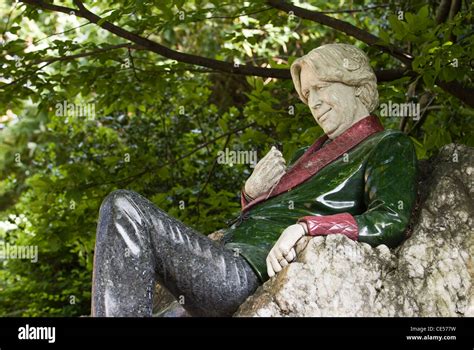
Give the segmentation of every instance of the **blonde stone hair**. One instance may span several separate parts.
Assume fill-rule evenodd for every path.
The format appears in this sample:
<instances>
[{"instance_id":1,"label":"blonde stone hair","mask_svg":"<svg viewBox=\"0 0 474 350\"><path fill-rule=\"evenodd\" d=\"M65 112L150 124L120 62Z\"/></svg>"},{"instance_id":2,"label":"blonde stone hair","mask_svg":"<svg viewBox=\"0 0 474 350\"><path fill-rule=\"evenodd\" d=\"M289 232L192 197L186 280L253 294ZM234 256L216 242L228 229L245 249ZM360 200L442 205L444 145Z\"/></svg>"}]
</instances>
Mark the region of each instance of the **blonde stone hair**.
<instances>
[{"instance_id":1,"label":"blonde stone hair","mask_svg":"<svg viewBox=\"0 0 474 350\"><path fill-rule=\"evenodd\" d=\"M327 44L314 49L307 54L295 60L290 68L291 74L295 88L301 100L306 104L308 103L301 90L300 74L302 66L305 64L312 69L317 78L326 82L338 82L359 88L360 93L358 96L369 112L374 111L378 104L377 79L369 63L369 59L363 51L353 45L343 44Z\"/></svg>"}]
</instances>

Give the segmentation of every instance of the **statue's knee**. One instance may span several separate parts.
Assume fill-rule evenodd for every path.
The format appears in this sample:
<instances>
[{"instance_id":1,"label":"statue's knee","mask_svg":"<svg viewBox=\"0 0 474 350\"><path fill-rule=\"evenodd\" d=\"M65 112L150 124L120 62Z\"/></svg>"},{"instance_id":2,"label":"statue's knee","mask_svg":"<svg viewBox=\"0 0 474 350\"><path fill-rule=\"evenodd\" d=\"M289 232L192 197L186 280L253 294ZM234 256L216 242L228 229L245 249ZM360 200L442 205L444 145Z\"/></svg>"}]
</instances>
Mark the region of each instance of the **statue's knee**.
<instances>
[{"instance_id":1,"label":"statue's knee","mask_svg":"<svg viewBox=\"0 0 474 350\"><path fill-rule=\"evenodd\" d=\"M136 194L136 192L129 190L122 189L118 189L111 192L105 197L104 201L109 200L111 200L119 198L129 198Z\"/></svg>"},{"instance_id":2,"label":"statue's knee","mask_svg":"<svg viewBox=\"0 0 474 350\"><path fill-rule=\"evenodd\" d=\"M138 194L132 191L128 190L118 189L120 190L115 190L108 194L104 199L101 205L101 209L100 210L101 214L110 215L110 212L113 208L114 213L118 209L122 211L132 207L131 205L133 200Z\"/></svg>"},{"instance_id":3,"label":"statue's knee","mask_svg":"<svg viewBox=\"0 0 474 350\"><path fill-rule=\"evenodd\" d=\"M107 195L103 201L100 210L96 240L99 247L106 247L113 245L127 249L126 254L131 254L137 257L141 251L140 247L141 237L147 231L142 229L145 222L143 213L141 203L137 198L140 198L138 194L132 191L126 190L115 190Z\"/></svg>"}]
</instances>

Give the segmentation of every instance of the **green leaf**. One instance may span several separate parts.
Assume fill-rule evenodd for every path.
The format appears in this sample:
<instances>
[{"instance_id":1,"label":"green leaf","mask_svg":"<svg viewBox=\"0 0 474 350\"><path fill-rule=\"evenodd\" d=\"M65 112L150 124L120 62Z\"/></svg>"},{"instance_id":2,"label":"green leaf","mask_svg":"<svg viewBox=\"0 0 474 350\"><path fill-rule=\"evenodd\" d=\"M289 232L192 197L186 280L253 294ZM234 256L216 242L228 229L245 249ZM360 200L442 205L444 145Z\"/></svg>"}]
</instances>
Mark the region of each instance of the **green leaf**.
<instances>
[{"instance_id":1,"label":"green leaf","mask_svg":"<svg viewBox=\"0 0 474 350\"><path fill-rule=\"evenodd\" d=\"M392 14L388 16L388 19L390 26L394 33L399 35L400 36L405 34L406 32L402 22L399 20L398 20L397 16L396 16Z\"/></svg>"},{"instance_id":2,"label":"green leaf","mask_svg":"<svg viewBox=\"0 0 474 350\"><path fill-rule=\"evenodd\" d=\"M417 16L419 20L421 20L425 18L429 18L429 5L424 5L426 6L421 7L417 13Z\"/></svg>"}]
</instances>

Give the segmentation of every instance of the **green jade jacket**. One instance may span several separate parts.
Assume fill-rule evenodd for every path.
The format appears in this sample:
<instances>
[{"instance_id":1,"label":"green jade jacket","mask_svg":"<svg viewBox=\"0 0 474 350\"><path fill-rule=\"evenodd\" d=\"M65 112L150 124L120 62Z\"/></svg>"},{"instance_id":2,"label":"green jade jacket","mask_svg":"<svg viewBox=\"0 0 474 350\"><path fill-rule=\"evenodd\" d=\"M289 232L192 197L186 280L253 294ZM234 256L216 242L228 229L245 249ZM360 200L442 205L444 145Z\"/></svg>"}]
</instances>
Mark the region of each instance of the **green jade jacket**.
<instances>
[{"instance_id":1,"label":"green jade jacket","mask_svg":"<svg viewBox=\"0 0 474 350\"><path fill-rule=\"evenodd\" d=\"M376 116L368 116L355 124L331 142L326 135L318 139L290 168L273 190L248 202L242 197L242 210L238 219L225 231L224 240L225 246L239 252L250 264L263 282L267 280L266 258L269 252L285 228L298 222L306 222L310 235L314 236L334 234L342 234L353 240L367 243L374 247L383 244L394 248L403 241L415 199L416 155L413 145L408 136L401 132L393 130L385 130Z\"/></svg>"}]
</instances>

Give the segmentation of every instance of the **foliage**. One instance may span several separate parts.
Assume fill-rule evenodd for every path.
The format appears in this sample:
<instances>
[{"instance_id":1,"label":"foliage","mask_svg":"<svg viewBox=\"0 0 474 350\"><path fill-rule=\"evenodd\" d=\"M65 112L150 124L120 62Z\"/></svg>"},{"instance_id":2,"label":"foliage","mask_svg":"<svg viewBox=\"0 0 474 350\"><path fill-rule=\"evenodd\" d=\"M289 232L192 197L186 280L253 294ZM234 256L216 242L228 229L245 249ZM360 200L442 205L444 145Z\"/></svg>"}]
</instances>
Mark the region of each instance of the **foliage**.
<instances>
[{"instance_id":1,"label":"foliage","mask_svg":"<svg viewBox=\"0 0 474 350\"><path fill-rule=\"evenodd\" d=\"M174 61L138 47L125 47L126 41L77 16L42 10L16 2L7 1L1 5L0 108L0 243L38 246L39 258L37 264L26 260L4 260L0 266L0 315L46 316L87 315L90 311L90 286L97 213L103 198L114 189L125 188L139 192L168 213L206 234L221 228L239 212L239 190L252 170L249 164L218 164L217 155L221 150L256 151L260 159L273 144L279 146L287 159L300 147L311 143L323 132L314 122L306 106L299 101L290 80L234 75ZM367 51L376 69L398 68L400 63L388 54L320 24L284 14L262 1L138 0L90 1L84 4L103 18L127 30L179 51L232 63L287 68L295 58L324 43L343 42L355 44ZM473 37L468 25L472 20L472 12L463 8L452 18L438 24L434 19L438 4L408 1L391 5L343 1L336 5L323 1L311 1L308 9L330 11L354 8L369 8L360 12L331 14L381 38L381 45L397 45L415 56L411 67L415 73L380 85L380 102L419 102L423 113L420 119L381 118L387 127L402 128L413 137L420 158L431 156L444 144L454 142L472 145L473 111L440 87L436 80L472 85ZM93 113L57 113L63 104L93 107ZM75 7L71 1L61 5Z\"/></svg>"}]
</instances>

